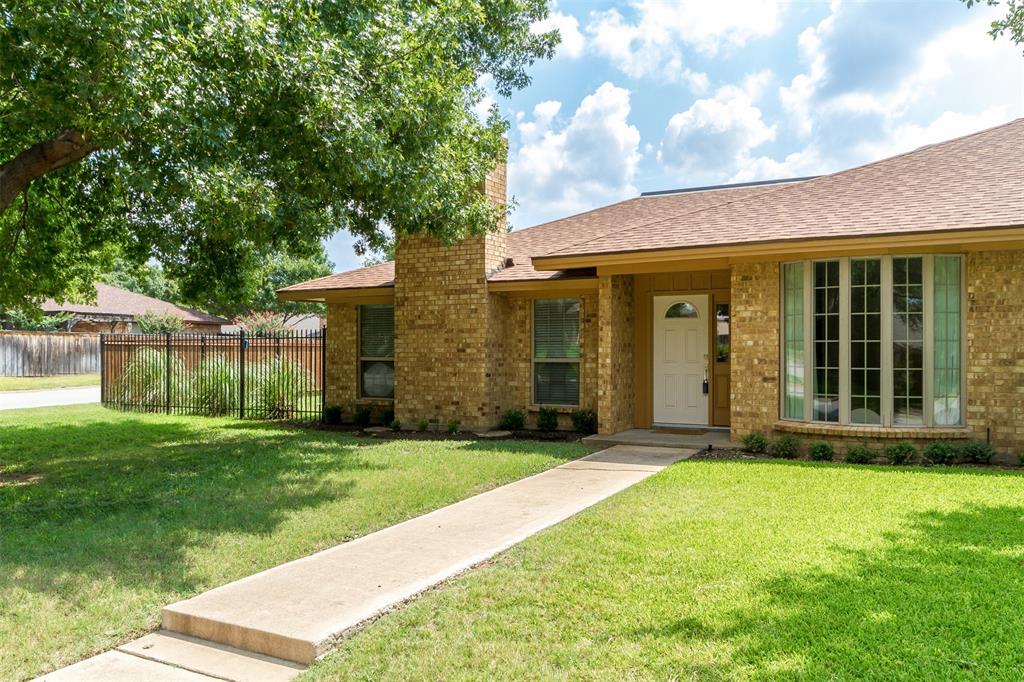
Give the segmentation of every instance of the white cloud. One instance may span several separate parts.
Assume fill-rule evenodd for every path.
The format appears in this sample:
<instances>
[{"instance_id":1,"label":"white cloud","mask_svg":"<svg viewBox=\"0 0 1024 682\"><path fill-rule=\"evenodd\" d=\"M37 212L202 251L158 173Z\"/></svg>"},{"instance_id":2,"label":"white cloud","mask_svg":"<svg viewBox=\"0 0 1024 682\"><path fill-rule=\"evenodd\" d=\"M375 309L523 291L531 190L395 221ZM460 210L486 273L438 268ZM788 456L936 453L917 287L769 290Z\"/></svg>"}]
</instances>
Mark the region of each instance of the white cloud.
<instances>
[{"instance_id":1,"label":"white cloud","mask_svg":"<svg viewBox=\"0 0 1024 682\"><path fill-rule=\"evenodd\" d=\"M509 163L510 186L520 203L522 213L529 219L553 217L612 202L637 193L633 183L641 156L639 152L640 134L637 128L629 123L630 91L606 82L585 98L567 122L560 126L561 102L550 100L535 105L531 116L517 115L517 131L521 142Z\"/></svg>"},{"instance_id":2,"label":"white cloud","mask_svg":"<svg viewBox=\"0 0 1024 682\"><path fill-rule=\"evenodd\" d=\"M784 109L792 116L797 132L805 137L810 134L813 126L812 115L812 100L817 90L824 82L827 76L826 56L823 50L823 43L833 31L840 6L838 0L832 0L832 13L815 26L805 29L798 38L798 45L802 59L808 64L808 71L795 76L790 85L779 89L779 98Z\"/></svg>"},{"instance_id":3,"label":"white cloud","mask_svg":"<svg viewBox=\"0 0 1024 682\"><path fill-rule=\"evenodd\" d=\"M870 159L881 159L916 149L928 145L966 135L1007 122L1011 117L1005 105L995 105L975 114L967 114L950 111L944 112L927 125L908 123L897 125L886 139L866 142L858 147L861 156Z\"/></svg>"},{"instance_id":4,"label":"white cloud","mask_svg":"<svg viewBox=\"0 0 1024 682\"><path fill-rule=\"evenodd\" d=\"M787 155L781 162L766 156L761 156L754 158L749 157L741 159L739 170L735 174L728 178L727 182L733 183L799 177L832 172L836 169L827 160L823 159L815 147L809 146L805 149Z\"/></svg>"},{"instance_id":5,"label":"white cloud","mask_svg":"<svg viewBox=\"0 0 1024 682\"><path fill-rule=\"evenodd\" d=\"M477 87L481 88L484 92L484 96L474 107L474 112L481 121L486 121L489 115L491 108L496 102L493 90L493 77L489 74L484 74L477 79Z\"/></svg>"},{"instance_id":6,"label":"white cloud","mask_svg":"<svg viewBox=\"0 0 1024 682\"><path fill-rule=\"evenodd\" d=\"M731 173L745 164L754 148L776 138L776 126L766 124L756 101L772 78L771 72L764 71L747 76L742 86L728 85L719 88L711 98L699 99L686 111L673 115L669 121L659 151L659 159L664 165L683 170L693 178L720 178L723 173Z\"/></svg>"},{"instance_id":7,"label":"white cloud","mask_svg":"<svg viewBox=\"0 0 1024 682\"><path fill-rule=\"evenodd\" d=\"M687 82L696 93L705 92L708 86L708 77L685 66L682 47L688 46L707 56L715 56L720 50L743 46L750 39L772 35L779 28L782 4L768 0L744 0L740 2L691 2L683 5L665 0L636 0L631 4L637 19L631 23L617 8L593 13L587 29L596 52L610 59L616 67L631 77L653 76L672 82Z\"/></svg>"},{"instance_id":8,"label":"white cloud","mask_svg":"<svg viewBox=\"0 0 1024 682\"><path fill-rule=\"evenodd\" d=\"M561 40L556 50L556 58L563 57L570 59L576 59L582 56L585 46L585 39L579 28L579 21L573 16L554 11L545 19L531 25L531 32L537 34L557 29L560 34Z\"/></svg>"}]
</instances>

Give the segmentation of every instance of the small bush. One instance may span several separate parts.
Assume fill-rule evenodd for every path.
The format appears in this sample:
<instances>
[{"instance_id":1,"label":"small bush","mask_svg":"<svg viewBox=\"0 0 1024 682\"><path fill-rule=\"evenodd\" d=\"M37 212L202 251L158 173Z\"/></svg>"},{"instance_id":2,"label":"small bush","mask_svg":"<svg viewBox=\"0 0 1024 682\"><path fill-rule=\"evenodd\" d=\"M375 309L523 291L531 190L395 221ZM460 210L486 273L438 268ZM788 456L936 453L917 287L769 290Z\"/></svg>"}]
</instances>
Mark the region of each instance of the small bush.
<instances>
[{"instance_id":1,"label":"small bush","mask_svg":"<svg viewBox=\"0 0 1024 682\"><path fill-rule=\"evenodd\" d=\"M354 421L361 429L365 429L370 424L372 413L372 408L367 405L357 405L354 410Z\"/></svg>"},{"instance_id":2,"label":"small bush","mask_svg":"<svg viewBox=\"0 0 1024 682\"><path fill-rule=\"evenodd\" d=\"M866 464L872 462L875 457L875 453L865 444L859 444L848 447L844 456L844 460L848 463L859 464Z\"/></svg>"},{"instance_id":3,"label":"small bush","mask_svg":"<svg viewBox=\"0 0 1024 682\"><path fill-rule=\"evenodd\" d=\"M1019 466L1024 467L1024 452L1018 454L1018 464Z\"/></svg>"},{"instance_id":4,"label":"small bush","mask_svg":"<svg viewBox=\"0 0 1024 682\"><path fill-rule=\"evenodd\" d=\"M220 355L211 355L201 361L192 376L194 396L203 409L203 413L216 416L232 413L239 409L239 388L238 363Z\"/></svg>"},{"instance_id":5,"label":"small bush","mask_svg":"<svg viewBox=\"0 0 1024 682\"><path fill-rule=\"evenodd\" d=\"M380 411L380 423L390 425L395 419L395 411L390 407L386 409Z\"/></svg>"},{"instance_id":6,"label":"small bush","mask_svg":"<svg viewBox=\"0 0 1024 682\"><path fill-rule=\"evenodd\" d=\"M339 405L329 405L324 408L323 417L325 423L331 425L338 425L342 422L343 408Z\"/></svg>"},{"instance_id":7,"label":"small bush","mask_svg":"<svg viewBox=\"0 0 1024 682\"><path fill-rule=\"evenodd\" d=\"M269 311L267 312L253 312L239 318L236 322L248 335L263 337L278 337L283 336L290 332L283 315Z\"/></svg>"},{"instance_id":8,"label":"small bush","mask_svg":"<svg viewBox=\"0 0 1024 682\"><path fill-rule=\"evenodd\" d=\"M312 384L308 371L299 363L285 358L274 358L260 363L252 363L246 370L248 379L247 386L254 393L254 399L247 401L247 415L271 419L281 419L290 417L299 406L304 396L306 387Z\"/></svg>"},{"instance_id":9,"label":"small bush","mask_svg":"<svg viewBox=\"0 0 1024 682\"><path fill-rule=\"evenodd\" d=\"M499 425L501 429L511 431L518 431L523 429L525 422L525 414L522 410L516 409L510 409L505 411L502 417Z\"/></svg>"},{"instance_id":10,"label":"small bush","mask_svg":"<svg viewBox=\"0 0 1024 682\"><path fill-rule=\"evenodd\" d=\"M426 419L418 419L416 425L418 431L422 432L426 432L429 427L429 421Z\"/></svg>"},{"instance_id":11,"label":"small bush","mask_svg":"<svg viewBox=\"0 0 1024 682\"><path fill-rule=\"evenodd\" d=\"M119 378L114 383L111 390L111 397L116 405L148 411L157 411L165 409L167 397L167 378L168 362L165 352L152 347L138 347L124 367ZM178 357L172 353L170 365L172 396L179 394L180 380L185 374L184 366Z\"/></svg>"},{"instance_id":12,"label":"small bush","mask_svg":"<svg viewBox=\"0 0 1024 682\"><path fill-rule=\"evenodd\" d=\"M957 450L955 445L949 441L940 440L931 442L926 445L923 450L923 457L926 462L936 465L950 465L954 463L957 457Z\"/></svg>"},{"instance_id":13,"label":"small bush","mask_svg":"<svg viewBox=\"0 0 1024 682\"><path fill-rule=\"evenodd\" d=\"M811 460L818 461L833 461L835 454L835 449L830 443L823 441L818 441L811 444L809 448L809 455Z\"/></svg>"},{"instance_id":14,"label":"small bush","mask_svg":"<svg viewBox=\"0 0 1024 682\"><path fill-rule=\"evenodd\" d=\"M772 457L788 459L794 459L799 455L800 449L800 441L794 434L783 434L768 445L768 452Z\"/></svg>"},{"instance_id":15,"label":"small bush","mask_svg":"<svg viewBox=\"0 0 1024 682\"><path fill-rule=\"evenodd\" d=\"M397 420L390 420L389 426L391 430L397 432L401 430L401 422Z\"/></svg>"},{"instance_id":16,"label":"small bush","mask_svg":"<svg viewBox=\"0 0 1024 682\"><path fill-rule=\"evenodd\" d=\"M542 431L553 431L557 429L558 425L558 418L557 411L553 408L540 407L539 410L537 420L537 427Z\"/></svg>"},{"instance_id":17,"label":"small bush","mask_svg":"<svg viewBox=\"0 0 1024 682\"><path fill-rule=\"evenodd\" d=\"M743 449L747 452L754 454L762 454L767 451L769 444L768 439L762 434L758 432L753 432L745 435L741 438Z\"/></svg>"},{"instance_id":18,"label":"small bush","mask_svg":"<svg viewBox=\"0 0 1024 682\"><path fill-rule=\"evenodd\" d=\"M448 433L453 434L458 433L461 423L458 419L450 419L447 423L447 429Z\"/></svg>"},{"instance_id":19,"label":"small bush","mask_svg":"<svg viewBox=\"0 0 1024 682\"><path fill-rule=\"evenodd\" d=\"M980 440L971 440L963 443L960 447L960 454L969 461L977 463L986 464L990 463L995 456L996 452L992 445L986 441Z\"/></svg>"},{"instance_id":20,"label":"small bush","mask_svg":"<svg viewBox=\"0 0 1024 682\"><path fill-rule=\"evenodd\" d=\"M571 418L575 431L584 434L592 434L597 432L597 415L593 410L585 409L578 409L571 412Z\"/></svg>"},{"instance_id":21,"label":"small bush","mask_svg":"<svg viewBox=\"0 0 1024 682\"><path fill-rule=\"evenodd\" d=\"M884 453L889 462L895 465L900 465L912 462L917 456L917 449L910 441L903 441L888 445L884 448Z\"/></svg>"},{"instance_id":22,"label":"small bush","mask_svg":"<svg viewBox=\"0 0 1024 682\"><path fill-rule=\"evenodd\" d=\"M159 313L147 311L135 317L134 323L143 334L155 334L176 333L184 331L184 324L183 320L169 313Z\"/></svg>"}]
</instances>

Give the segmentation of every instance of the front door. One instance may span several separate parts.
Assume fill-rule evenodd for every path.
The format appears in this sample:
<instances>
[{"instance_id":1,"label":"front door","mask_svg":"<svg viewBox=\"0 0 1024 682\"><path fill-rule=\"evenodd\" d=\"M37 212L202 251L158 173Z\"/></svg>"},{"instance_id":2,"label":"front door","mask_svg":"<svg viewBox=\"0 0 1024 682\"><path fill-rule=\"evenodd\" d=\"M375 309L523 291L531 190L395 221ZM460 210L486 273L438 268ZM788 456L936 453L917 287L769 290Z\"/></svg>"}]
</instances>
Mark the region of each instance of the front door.
<instances>
[{"instance_id":1,"label":"front door","mask_svg":"<svg viewBox=\"0 0 1024 682\"><path fill-rule=\"evenodd\" d=\"M704 390L708 367L708 295L687 295L683 296L655 296L653 316L653 356L654 424L708 425L708 397Z\"/></svg>"}]
</instances>

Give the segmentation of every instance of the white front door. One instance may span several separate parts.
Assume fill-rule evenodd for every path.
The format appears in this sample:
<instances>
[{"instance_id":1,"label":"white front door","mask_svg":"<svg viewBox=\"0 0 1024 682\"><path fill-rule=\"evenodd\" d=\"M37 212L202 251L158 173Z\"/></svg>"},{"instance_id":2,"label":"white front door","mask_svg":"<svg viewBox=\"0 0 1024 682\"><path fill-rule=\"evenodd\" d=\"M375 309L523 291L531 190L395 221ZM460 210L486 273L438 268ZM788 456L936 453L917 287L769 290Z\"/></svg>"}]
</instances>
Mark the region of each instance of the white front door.
<instances>
[{"instance_id":1,"label":"white front door","mask_svg":"<svg viewBox=\"0 0 1024 682\"><path fill-rule=\"evenodd\" d=\"M708 295L689 295L685 296L655 296L653 315L653 356L654 424L683 424L703 425L708 423L708 398L703 389L708 363Z\"/></svg>"}]
</instances>

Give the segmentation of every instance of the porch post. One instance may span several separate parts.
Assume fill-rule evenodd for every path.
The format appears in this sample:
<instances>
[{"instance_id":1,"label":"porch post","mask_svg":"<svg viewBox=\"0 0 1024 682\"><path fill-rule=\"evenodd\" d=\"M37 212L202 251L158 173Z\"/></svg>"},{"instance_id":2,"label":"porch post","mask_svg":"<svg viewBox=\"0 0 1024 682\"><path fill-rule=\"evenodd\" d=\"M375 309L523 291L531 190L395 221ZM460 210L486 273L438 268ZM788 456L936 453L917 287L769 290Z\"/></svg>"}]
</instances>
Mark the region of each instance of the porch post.
<instances>
[{"instance_id":1,"label":"porch post","mask_svg":"<svg viewBox=\"0 0 1024 682\"><path fill-rule=\"evenodd\" d=\"M598 429L601 434L618 432L632 427L634 399L634 363L633 358L634 316L633 275L612 275L599 277L598 302L599 306L598 359Z\"/></svg>"}]
</instances>

